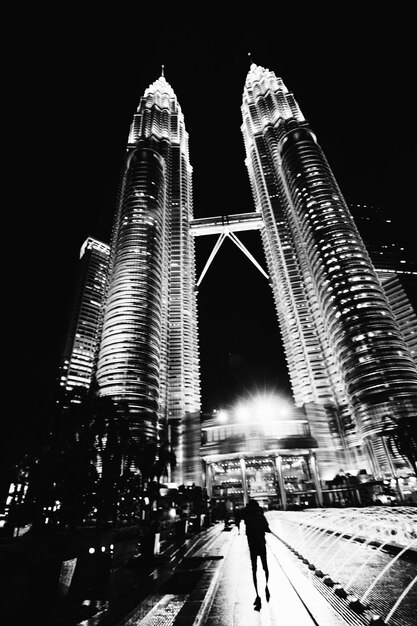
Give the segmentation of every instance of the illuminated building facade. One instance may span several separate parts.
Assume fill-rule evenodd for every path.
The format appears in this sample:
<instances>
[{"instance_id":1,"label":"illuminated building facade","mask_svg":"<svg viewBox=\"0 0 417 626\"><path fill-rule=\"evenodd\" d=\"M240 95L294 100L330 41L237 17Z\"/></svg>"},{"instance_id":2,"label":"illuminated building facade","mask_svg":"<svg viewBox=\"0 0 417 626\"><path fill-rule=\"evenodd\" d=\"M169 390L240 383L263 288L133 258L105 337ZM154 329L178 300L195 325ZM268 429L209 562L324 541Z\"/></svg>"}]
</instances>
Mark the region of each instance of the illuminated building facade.
<instances>
[{"instance_id":1,"label":"illuminated building facade","mask_svg":"<svg viewBox=\"0 0 417 626\"><path fill-rule=\"evenodd\" d=\"M59 371L59 391L58 402L63 409L67 408L72 403L79 403L84 393L90 389L93 373L96 350L100 325L101 311L104 295L109 258L110 246L89 236L83 244L80 251L80 259L79 272L70 320Z\"/></svg>"},{"instance_id":2,"label":"illuminated building facade","mask_svg":"<svg viewBox=\"0 0 417 626\"><path fill-rule=\"evenodd\" d=\"M261 232L295 403L307 411L313 436L319 444L318 458L325 478L341 468L351 472L365 466L375 473L381 473L386 463L386 455L381 444L381 429L402 419L417 419L417 369L371 259L323 152L292 94L287 89L282 80L269 70L252 63L244 87L242 109L242 130L246 153L246 160L256 211L263 217L264 227Z\"/></svg>"},{"instance_id":3,"label":"illuminated building facade","mask_svg":"<svg viewBox=\"0 0 417 626\"><path fill-rule=\"evenodd\" d=\"M400 277L404 278L408 277L417 282L417 262L401 242L401 235L398 231L393 220L387 211L378 206L366 204L350 203L349 207L356 224L360 232L372 261L378 272L394 272Z\"/></svg>"},{"instance_id":4,"label":"illuminated building facade","mask_svg":"<svg viewBox=\"0 0 417 626\"><path fill-rule=\"evenodd\" d=\"M128 403L133 432L154 441L168 438L175 452L177 464L172 479L177 481L201 483L201 462L198 454L200 441L200 382L195 278L194 241L189 235L189 224L193 216L192 171L183 114L174 91L162 74L143 94L131 125L112 234L109 269L96 374L97 394Z\"/></svg>"},{"instance_id":5,"label":"illuminated building facade","mask_svg":"<svg viewBox=\"0 0 417 626\"><path fill-rule=\"evenodd\" d=\"M163 75L148 87L140 101L129 134L111 240L109 264L95 374L95 393L128 403L133 433L157 441L168 439L177 457L177 466L171 478L178 483L201 483L200 432L200 384L196 290L223 240L228 236L270 280L296 409L308 420L313 444L275 446L262 462L275 464L282 451L309 467L314 447L322 479L329 480L342 468L352 474L363 468L380 475L386 463L386 449L380 441L383 427L417 415L417 375L413 326L403 315L405 303L392 274L381 280L323 152L291 93L274 73L252 63L245 84L242 108L242 133L256 212L195 220L193 216L192 175L184 118L174 91ZM194 237L218 232L219 239L198 281L195 276ZM269 270L267 275L235 235L237 231L259 229Z\"/></svg>"},{"instance_id":6,"label":"illuminated building facade","mask_svg":"<svg viewBox=\"0 0 417 626\"><path fill-rule=\"evenodd\" d=\"M271 400L266 406L259 398L233 410L215 412L202 422L202 440L201 453L205 466L207 492L213 503L222 504L231 511L246 505L250 497L268 508L280 508L314 506L323 506L323 495L316 460L317 441L311 436L308 419L303 408L290 407L279 400Z\"/></svg>"}]
</instances>

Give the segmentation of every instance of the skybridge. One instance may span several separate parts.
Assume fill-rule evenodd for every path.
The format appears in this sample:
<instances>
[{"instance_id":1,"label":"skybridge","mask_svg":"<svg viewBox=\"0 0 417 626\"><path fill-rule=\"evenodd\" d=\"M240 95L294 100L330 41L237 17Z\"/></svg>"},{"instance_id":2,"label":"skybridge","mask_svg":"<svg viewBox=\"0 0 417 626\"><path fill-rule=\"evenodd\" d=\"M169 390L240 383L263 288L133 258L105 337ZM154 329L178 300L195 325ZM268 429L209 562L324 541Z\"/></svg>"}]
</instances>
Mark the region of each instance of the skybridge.
<instances>
[{"instance_id":1,"label":"skybridge","mask_svg":"<svg viewBox=\"0 0 417 626\"><path fill-rule=\"evenodd\" d=\"M223 242L227 237L243 252L261 273L265 278L269 279L269 276L237 236L236 232L252 230L259 230L264 227L264 223L261 214L256 212L213 217L195 219L190 222L190 232L193 237L208 235L218 234L219 236L196 284L198 288Z\"/></svg>"}]
</instances>

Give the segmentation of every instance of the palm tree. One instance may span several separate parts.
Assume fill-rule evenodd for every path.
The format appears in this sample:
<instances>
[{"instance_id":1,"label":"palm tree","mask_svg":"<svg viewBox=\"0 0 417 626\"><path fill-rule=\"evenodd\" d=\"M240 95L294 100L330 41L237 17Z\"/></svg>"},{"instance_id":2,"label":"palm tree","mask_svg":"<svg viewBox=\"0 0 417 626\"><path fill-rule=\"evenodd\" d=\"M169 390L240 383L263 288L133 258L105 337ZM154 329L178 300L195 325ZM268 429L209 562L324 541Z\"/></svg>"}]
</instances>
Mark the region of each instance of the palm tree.
<instances>
[{"instance_id":1,"label":"palm tree","mask_svg":"<svg viewBox=\"0 0 417 626\"><path fill-rule=\"evenodd\" d=\"M176 462L176 458L174 453L171 449L168 438L162 435L158 441L151 440L138 432L130 438L126 460L127 467L132 471L137 471L136 478L140 497L145 495L149 498L151 509L153 501L159 496L159 484L163 477L168 477L168 467L175 467Z\"/></svg>"},{"instance_id":2,"label":"palm tree","mask_svg":"<svg viewBox=\"0 0 417 626\"><path fill-rule=\"evenodd\" d=\"M79 493L78 501L81 508L86 508L87 501L96 511L96 525L100 529L110 524L116 525L118 521L120 501L129 483L129 490L132 486L132 478L129 457L129 453L133 440L130 424L128 406L124 403L115 401L110 397L88 395L73 413L79 413L77 433L77 451L74 456L74 463L78 458L79 468L85 467L84 482L89 488ZM84 515L93 516L91 509L88 513L84 510ZM66 419L74 417L66 415ZM68 494L72 493L70 488Z\"/></svg>"},{"instance_id":3,"label":"palm tree","mask_svg":"<svg viewBox=\"0 0 417 626\"><path fill-rule=\"evenodd\" d=\"M393 425L387 424L380 435L387 437L387 442L391 452L395 456L394 452L395 448L401 456L410 463L416 476L417 476L417 418L402 418Z\"/></svg>"},{"instance_id":4,"label":"palm tree","mask_svg":"<svg viewBox=\"0 0 417 626\"><path fill-rule=\"evenodd\" d=\"M47 515L52 516L45 511L59 507L53 514L56 522L70 528L80 525L86 520L96 518L97 529L101 529L110 523L116 525L121 515L132 520L138 513L140 499L145 493L154 500L162 477L168 475L168 465L175 465L175 458L166 437L157 442L141 435L132 425L127 404L114 402L110 397L100 397L86 394L80 403L72 404L56 416L55 423L42 445L24 459L29 479L29 485L24 509L35 527L43 526Z\"/></svg>"},{"instance_id":5,"label":"palm tree","mask_svg":"<svg viewBox=\"0 0 417 626\"><path fill-rule=\"evenodd\" d=\"M91 516L92 510L97 504L97 492L98 476L96 464L96 456L92 434L87 424L82 424L65 443L61 448L61 457L58 468L56 495L56 500L60 502L59 518L62 523L71 528L75 528Z\"/></svg>"}]
</instances>

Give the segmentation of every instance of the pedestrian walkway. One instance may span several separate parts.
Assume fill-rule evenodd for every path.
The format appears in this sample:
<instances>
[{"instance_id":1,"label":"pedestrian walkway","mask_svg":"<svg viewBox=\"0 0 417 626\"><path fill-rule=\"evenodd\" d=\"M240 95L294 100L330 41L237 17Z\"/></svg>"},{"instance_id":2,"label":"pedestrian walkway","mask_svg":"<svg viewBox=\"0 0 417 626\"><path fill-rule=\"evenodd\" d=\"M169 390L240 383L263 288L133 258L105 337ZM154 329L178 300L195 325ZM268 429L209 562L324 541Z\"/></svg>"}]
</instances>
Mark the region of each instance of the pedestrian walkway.
<instances>
[{"instance_id":1,"label":"pedestrian walkway","mask_svg":"<svg viewBox=\"0 0 417 626\"><path fill-rule=\"evenodd\" d=\"M253 609L255 595L246 536L242 533L232 537L210 608L202 623L208 626L248 626L261 625L268 626L293 624L299 626L334 626L343 624L346 626L346 622L333 612L326 602L315 590L311 589L307 605L305 589L302 596L297 588L301 580L295 585L286 573L289 562L276 537L267 535L267 555L269 571L269 588L271 596L268 603L265 597L265 577L259 558L258 561L258 586L261 597L262 605L259 613Z\"/></svg>"},{"instance_id":2,"label":"pedestrian walkway","mask_svg":"<svg viewBox=\"0 0 417 626\"><path fill-rule=\"evenodd\" d=\"M222 525L218 525L214 532L212 528L205 541L203 536L189 551L171 577L164 581L158 589L120 622L118 626L244 626L261 625L268 626L293 624L297 626L346 626L346 622L335 613L323 597L312 587L305 589L305 580L297 577L297 572L284 546L274 537L268 535L268 547L267 554L270 573L269 586L271 597L268 603L264 595L265 580L260 561L258 568L258 579L262 605L260 611L255 610L253 604L255 597L248 546L244 530L239 534L236 527L224 532Z\"/></svg>"}]
</instances>

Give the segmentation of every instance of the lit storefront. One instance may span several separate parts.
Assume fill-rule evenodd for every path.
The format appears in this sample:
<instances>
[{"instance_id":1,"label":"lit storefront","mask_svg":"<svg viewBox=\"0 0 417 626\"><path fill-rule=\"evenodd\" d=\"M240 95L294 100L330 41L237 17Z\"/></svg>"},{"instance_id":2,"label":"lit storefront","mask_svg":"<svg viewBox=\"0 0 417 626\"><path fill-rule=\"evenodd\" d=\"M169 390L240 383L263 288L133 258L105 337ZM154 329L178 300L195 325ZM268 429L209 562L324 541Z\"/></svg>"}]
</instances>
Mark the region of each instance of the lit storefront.
<instances>
[{"instance_id":1,"label":"lit storefront","mask_svg":"<svg viewBox=\"0 0 417 626\"><path fill-rule=\"evenodd\" d=\"M290 407L278 401L269 401L268 406L255 401L229 412L221 411L215 412L203 421L201 454L205 464L206 486L210 498L230 511L246 504L249 498L256 498L264 507L283 509L322 505L322 496L315 454L317 443L311 436L307 418L303 410L295 407Z\"/></svg>"}]
</instances>

